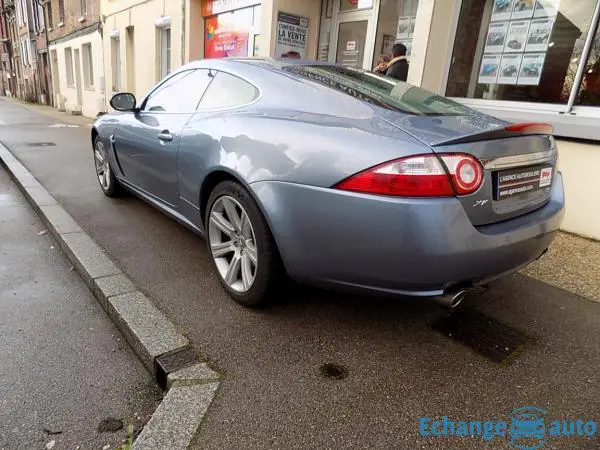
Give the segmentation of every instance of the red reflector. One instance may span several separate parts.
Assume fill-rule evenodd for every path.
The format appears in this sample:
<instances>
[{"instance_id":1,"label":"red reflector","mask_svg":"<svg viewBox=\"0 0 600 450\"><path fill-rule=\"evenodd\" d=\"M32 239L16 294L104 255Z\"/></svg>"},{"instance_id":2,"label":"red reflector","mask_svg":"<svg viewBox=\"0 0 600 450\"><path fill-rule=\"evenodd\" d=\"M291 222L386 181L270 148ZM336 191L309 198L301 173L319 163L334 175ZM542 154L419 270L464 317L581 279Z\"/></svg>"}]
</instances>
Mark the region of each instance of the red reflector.
<instances>
[{"instance_id":1,"label":"red reflector","mask_svg":"<svg viewBox=\"0 0 600 450\"><path fill-rule=\"evenodd\" d=\"M505 126L505 130L511 132L517 132L531 134L553 134L553 128L551 125L542 123L523 123L521 124L513 124L506 127Z\"/></svg>"}]
</instances>

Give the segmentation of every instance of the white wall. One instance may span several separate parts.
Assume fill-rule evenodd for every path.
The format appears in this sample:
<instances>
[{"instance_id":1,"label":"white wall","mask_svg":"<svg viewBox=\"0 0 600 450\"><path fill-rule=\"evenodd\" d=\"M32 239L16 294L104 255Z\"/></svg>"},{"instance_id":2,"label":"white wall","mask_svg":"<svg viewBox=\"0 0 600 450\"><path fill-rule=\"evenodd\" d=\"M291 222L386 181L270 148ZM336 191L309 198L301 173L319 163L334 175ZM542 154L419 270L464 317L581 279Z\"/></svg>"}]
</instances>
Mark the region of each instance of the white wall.
<instances>
[{"instance_id":1,"label":"white wall","mask_svg":"<svg viewBox=\"0 0 600 450\"><path fill-rule=\"evenodd\" d=\"M171 71L175 70L187 61L182 55L183 19L183 5L189 11L189 0L184 0L183 4L181 0L152 0L148 1L138 0L103 0L101 4L102 15L106 18L104 24L104 43L105 73L107 92L107 107L112 93L111 32L115 29L120 30L121 78L122 89L126 89L127 72L128 68L126 62L126 29L129 25L134 27L134 46L135 86L134 94L140 101L159 80L158 68L159 54L157 44L155 20L163 16L168 16L171 20ZM201 22L195 26L202 27Z\"/></svg>"},{"instance_id":2,"label":"white wall","mask_svg":"<svg viewBox=\"0 0 600 450\"><path fill-rule=\"evenodd\" d=\"M59 86L60 92L54 92L63 96L66 110L70 112L75 112L80 111L82 115L93 118L100 112L104 110L104 69L102 40L99 30L98 31L50 46L50 50L56 50L58 59L58 65L53 69L58 69L58 73L52 73L53 80L59 80ZM86 88L84 85L84 62L82 45L90 43L92 47L92 53L94 84L93 88ZM65 49L71 47L73 58L73 74L74 86L68 86L67 83ZM76 48L79 50L79 62L81 77L81 85L82 101L80 105L78 102L76 81L75 52Z\"/></svg>"}]
</instances>

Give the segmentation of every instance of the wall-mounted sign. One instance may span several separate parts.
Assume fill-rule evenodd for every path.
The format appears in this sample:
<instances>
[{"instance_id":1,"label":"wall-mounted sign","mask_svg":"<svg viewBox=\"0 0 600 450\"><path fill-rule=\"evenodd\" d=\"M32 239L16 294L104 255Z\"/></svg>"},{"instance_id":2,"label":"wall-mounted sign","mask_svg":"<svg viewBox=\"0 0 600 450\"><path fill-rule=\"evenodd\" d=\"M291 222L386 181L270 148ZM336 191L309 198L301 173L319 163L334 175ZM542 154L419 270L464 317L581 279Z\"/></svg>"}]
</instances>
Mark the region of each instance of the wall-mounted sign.
<instances>
[{"instance_id":1,"label":"wall-mounted sign","mask_svg":"<svg viewBox=\"0 0 600 450\"><path fill-rule=\"evenodd\" d=\"M277 40L275 52L275 57L287 57L306 58L307 52L308 22L308 18L294 15L282 12L278 12L277 27Z\"/></svg>"},{"instance_id":2,"label":"wall-mounted sign","mask_svg":"<svg viewBox=\"0 0 600 450\"><path fill-rule=\"evenodd\" d=\"M261 0L204 0L202 3L202 16L209 16L219 14L225 12L261 4Z\"/></svg>"}]
</instances>

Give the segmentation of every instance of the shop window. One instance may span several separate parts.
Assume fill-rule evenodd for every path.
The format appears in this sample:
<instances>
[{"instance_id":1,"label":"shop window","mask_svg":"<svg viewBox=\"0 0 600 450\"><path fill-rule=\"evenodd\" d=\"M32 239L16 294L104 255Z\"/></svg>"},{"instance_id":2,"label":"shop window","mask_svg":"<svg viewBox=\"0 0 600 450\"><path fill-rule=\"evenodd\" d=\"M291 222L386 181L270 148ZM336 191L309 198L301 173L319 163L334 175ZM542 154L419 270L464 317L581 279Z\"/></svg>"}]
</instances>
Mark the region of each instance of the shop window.
<instances>
[{"instance_id":1,"label":"shop window","mask_svg":"<svg viewBox=\"0 0 600 450\"><path fill-rule=\"evenodd\" d=\"M258 96L258 90L251 84L235 76L222 72L218 72L200 103L200 109L218 109L240 106L253 102Z\"/></svg>"},{"instance_id":2,"label":"shop window","mask_svg":"<svg viewBox=\"0 0 600 450\"><path fill-rule=\"evenodd\" d=\"M380 56L384 55L391 57L392 49L393 45L398 42L404 44L407 49L407 59L410 59L414 30L419 2L419 0L381 0L375 45L374 55L372 65L375 67Z\"/></svg>"},{"instance_id":3,"label":"shop window","mask_svg":"<svg viewBox=\"0 0 600 450\"><path fill-rule=\"evenodd\" d=\"M118 92L121 88L121 66L120 43L120 38L111 38L111 51L112 73L112 92Z\"/></svg>"},{"instance_id":4,"label":"shop window","mask_svg":"<svg viewBox=\"0 0 600 450\"><path fill-rule=\"evenodd\" d=\"M195 112L202 96L211 81L208 70L199 69L181 72L174 75L163 83L154 91L150 95L146 101L143 110L150 112L177 113L188 113Z\"/></svg>"},{"instance_id":5,"label":"shop window","mask_svg":"<svg viewBox=\"0 0 600 450\"><path fill-rule=\"evenodd\" d=\"M66 74L67 86L72 87L74 86L73 60L72 49L69 47L64 49L65 55Z\"/></svg>"},{"instance_id":6,"label":"shop window","mask_svg":"<svg viewBox=\"0 0 600 450\"><path fill-rule=\"evenodd\" d=\"M463 0L447 87L447 96L483 99L562 104L567 104L571 92L585 41L596 4L596 0L486 0Z\"/></svg>"},{"instance_id":7,"label":"shop window","mask_svg":"<svg viewBox=\"0 0 600 450\"><path fill-rule=\"evenodd\" d=\"M600 106L600 25L596 31L595 35L585 67L581 84L576 101L576 105L585 106Z\"/></svg>"},{"instance_id":8,"label":"shop window","mask_svg":"<svg viewBox=\"0 0 600 450\"><path fill-rule=\"evenodd\" d=\"M92 47L90 43L82 45L82 60L83 64L84 86L87 89L94 89L94 77L93 64Z\"/></svg>"},{"instance_id":9,"label":"shop window","mask_svg":"<svg viewBox=\"0 0 600 450\"><path fill-rule=\"evenodd\" d=\"M350 11L360 9L365 9L373 7L373 0L340 0L340 11Z\"/></svg>"},{"instance_id":10,"label":"shop window","mask_svg":"<svg viewBox=\"0 0 600 450\"><path fill-rule=\"evenodd\" d=\"M261 11L260 6L256 6L223 13L210 17L206 18L205 41L205 58L238 57L246 57L254 53L258 53L260 50L261 39L256 37L260 29L260 17Z\"/></svg>"}]
</instances>

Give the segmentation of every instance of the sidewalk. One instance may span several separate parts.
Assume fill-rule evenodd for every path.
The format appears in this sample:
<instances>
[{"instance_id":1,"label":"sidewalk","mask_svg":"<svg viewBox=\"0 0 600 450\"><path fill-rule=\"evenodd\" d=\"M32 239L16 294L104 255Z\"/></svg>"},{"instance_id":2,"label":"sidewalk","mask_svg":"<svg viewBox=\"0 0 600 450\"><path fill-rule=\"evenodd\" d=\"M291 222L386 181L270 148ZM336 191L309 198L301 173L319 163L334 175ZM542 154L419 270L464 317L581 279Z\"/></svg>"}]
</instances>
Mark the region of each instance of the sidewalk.
<instances>
[{"instance_id":1,"label":"sidewalk","mask_svg":"<svg viewBox=\"0 0 600 450\"><path fill-rule=\"evenodd\" d=\"M0 380L0 449L88 449L117 448L125 437L128 424L134 424L138 430L153 412L160 399L160 392L149 374L135 356L66 259L57 245L0 165L0 312ZM112 417L123 422L123 428L116 432L100 432L101 422Z\"/></svg>"}]
</instances>

